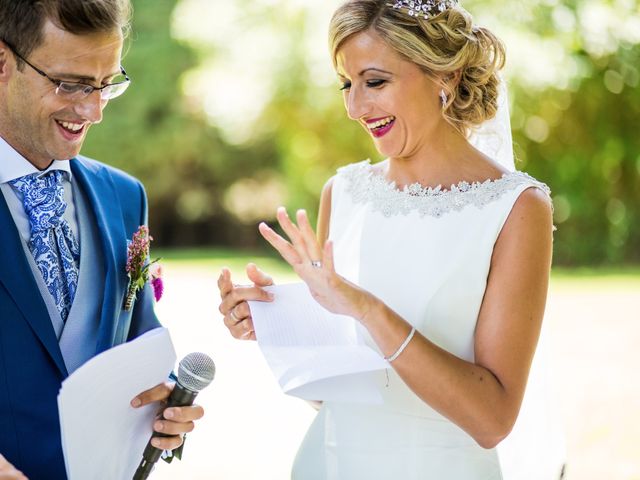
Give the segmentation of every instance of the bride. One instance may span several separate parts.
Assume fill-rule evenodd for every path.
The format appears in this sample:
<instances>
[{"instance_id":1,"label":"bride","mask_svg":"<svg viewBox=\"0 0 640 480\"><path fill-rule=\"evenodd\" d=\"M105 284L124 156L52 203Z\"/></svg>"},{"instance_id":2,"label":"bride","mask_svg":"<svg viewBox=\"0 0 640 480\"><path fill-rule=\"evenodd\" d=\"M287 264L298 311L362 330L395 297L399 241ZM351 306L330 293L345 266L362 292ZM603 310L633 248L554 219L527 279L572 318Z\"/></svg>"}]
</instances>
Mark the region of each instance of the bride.
<instances>
[{"instance_id":1,"label":"bride","mask_svg":"<svg viewBox=\"0 0 640 480\"><path fill-rule=\"evenodd\" d=\"M515 478L558 479L561 464L543 448L523 448L510 459L502 458L498 446L512 431L521 407L542 324L552 253L552 207L547 186L498 162L496 150L476 148L468 139L478 139L506 101L499 95L505 52L502 43L487 29L475 26L470 15L453 0L396 1L352 0L336 10L330 25L330 46L348 117L361 125L386 160L378 163L360 162L339 169L322 192L316 236L304 211L298 211L294 223L282 207L276 214L287 240L263 223L258 229L308 286L315 299L329 311L354 317L367 329L369 343L385 357L392 368L378 380L385 404L373 406L324 401L300 448L293 469L293 479L431 479L458 480ZM225 323L235 338L255 339L248 300L270 301L263 288L272 280L252 264L247 269L254 286L233 286L228 269L218 278ZM508 112L506 132L495 127L501 148L512 161ZM514 475L508 466L521 461L530 466L526 474ZM533 445L534 438L525 438L521 445Z\"/></svg>"}]
</instances>

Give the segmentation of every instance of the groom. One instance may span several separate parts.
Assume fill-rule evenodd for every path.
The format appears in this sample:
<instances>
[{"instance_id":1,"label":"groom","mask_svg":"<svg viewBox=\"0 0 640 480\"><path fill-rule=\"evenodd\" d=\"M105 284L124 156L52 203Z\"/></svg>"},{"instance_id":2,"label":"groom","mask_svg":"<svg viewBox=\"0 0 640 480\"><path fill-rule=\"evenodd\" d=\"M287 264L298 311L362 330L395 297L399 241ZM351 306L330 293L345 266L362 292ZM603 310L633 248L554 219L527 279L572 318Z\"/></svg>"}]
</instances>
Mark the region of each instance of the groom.
<instances>
[{"instance_id":1,"label":"groom","mask_svg":"<svg viewBox=\"0 0 640 480\"><path fill-rule=\"evenodd\" d=\"M0 478L23 478L57 480L66 478L61 442L56 398L62 381L91 357L160 325L153 311L153 299L148 286L140 293L131 311L124 311L123 304L128 278L125 270L127 241L147 219L147 201L142 185L127 174L78 155L90 125L100 122L107 102L125 92L130 82L120 62L130 9L129 0L2 0L0 8ZM192 429L194 421L203 415L201 406L168 409L165 418L156 421L153 428L168 435L154 440L160 449L174 449L182 443L182 434ZM135 407L166 399L173 386L164 383L140 394L131 404Z\"/></svg>"}]
</instances>

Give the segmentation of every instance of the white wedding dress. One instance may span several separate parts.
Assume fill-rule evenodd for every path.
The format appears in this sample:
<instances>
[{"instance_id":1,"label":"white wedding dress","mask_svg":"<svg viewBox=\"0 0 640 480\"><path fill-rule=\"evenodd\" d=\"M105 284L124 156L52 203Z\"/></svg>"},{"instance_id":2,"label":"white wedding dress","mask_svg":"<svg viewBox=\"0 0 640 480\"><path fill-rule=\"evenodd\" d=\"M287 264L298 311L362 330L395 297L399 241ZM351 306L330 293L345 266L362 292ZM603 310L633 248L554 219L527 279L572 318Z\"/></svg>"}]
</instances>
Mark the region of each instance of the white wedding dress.
<instances>
[{"instance_id":1,"label":"white wedding dress","mask_svg":"<svg viewBox=\"0 0 640 480\"><path fill-rule=\"evenodd\" d=\"M428 189L415 185L399 190L378 173L366 161L340 168L332 186L330 236L334 243L336 269L338 273L374 294L434 343L465 360L474 361L474 332L485 289L494 244L516 200L524 190L533 187L549 193L547 186L521 172L511 172L499 179L476 184L461 183L448 190ZM384 400L383 405L370 405L324 402L301 446L294 464L292 478L296 480L409 480L414 479L453 480L558 480L562 461L561 448L548 429L546 396L538 394L531 400L525 395L528 410L536 416L536 422L526 421L513 432L515 441L505 448L505 457L496 449L483 449L464 431L420 400L404 383L393 369L379 373L378 386ZM368 344L377 349L375 343L368 337Z\"/></svg>"}]
</instances>

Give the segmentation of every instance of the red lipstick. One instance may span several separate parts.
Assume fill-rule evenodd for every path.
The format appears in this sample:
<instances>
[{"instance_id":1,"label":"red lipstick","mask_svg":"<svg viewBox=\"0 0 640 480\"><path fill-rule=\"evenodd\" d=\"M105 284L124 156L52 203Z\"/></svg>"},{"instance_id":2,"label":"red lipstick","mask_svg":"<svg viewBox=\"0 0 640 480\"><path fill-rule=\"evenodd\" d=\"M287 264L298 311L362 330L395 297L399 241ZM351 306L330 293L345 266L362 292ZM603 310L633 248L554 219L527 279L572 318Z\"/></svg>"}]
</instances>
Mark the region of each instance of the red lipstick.
<instances>
[{"instance_id":1,"label":"red lipstick","mask_svg":"<svg viewBox=\"0 0 640 480\"><path fill-rule=\"evenodd\" d=\"M371 133L375 138L379 138L383 136L389 132L395 123L395 117L388 123L382 126L374 128L371 128L370 125L382 120L389 118L390 117L381 117L379 118L371 119L366 121L368 128Z\"/></svg>"}]
</instances>

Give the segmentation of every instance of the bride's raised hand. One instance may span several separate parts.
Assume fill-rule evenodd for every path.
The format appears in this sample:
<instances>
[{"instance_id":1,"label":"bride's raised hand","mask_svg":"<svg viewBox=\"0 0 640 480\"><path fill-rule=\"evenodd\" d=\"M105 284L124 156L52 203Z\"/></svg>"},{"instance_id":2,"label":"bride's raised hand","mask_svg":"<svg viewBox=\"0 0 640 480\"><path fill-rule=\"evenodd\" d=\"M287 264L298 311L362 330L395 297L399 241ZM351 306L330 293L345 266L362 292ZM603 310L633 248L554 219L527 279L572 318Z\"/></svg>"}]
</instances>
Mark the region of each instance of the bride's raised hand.
<instances>
[{"instance_id":1,"label":"bride's raised hand","mask_svg":"<svg viewBox=\"0 0 640 480\"><path fill-rule=\"evenodd\" d=\"M277 220L289 239L289 242L263 222L259 226L259 231L263 236L293 268L296 273L307 285L312 295L323 307L332 312L352 316L359 319L363 317L368 309L369 294L336 273L334 266L332 242L328 241L321 247L304 210L298 210L296 214L297 225L292 222L283 206L277 209Z\"/></svg>"}]
</instances>

